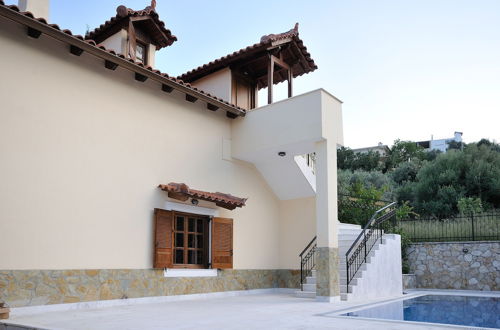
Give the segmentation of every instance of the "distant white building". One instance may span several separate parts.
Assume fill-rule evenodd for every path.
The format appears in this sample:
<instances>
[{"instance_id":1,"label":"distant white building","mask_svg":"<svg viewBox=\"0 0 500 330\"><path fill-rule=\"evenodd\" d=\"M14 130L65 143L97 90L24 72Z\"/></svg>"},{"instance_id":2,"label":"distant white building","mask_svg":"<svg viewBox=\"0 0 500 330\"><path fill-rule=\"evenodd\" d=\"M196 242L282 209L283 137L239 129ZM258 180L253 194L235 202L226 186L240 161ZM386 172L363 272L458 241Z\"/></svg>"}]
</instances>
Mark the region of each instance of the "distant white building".
<instances>
[{"instance_id":1,"label":"distant white building","mask_svg":"<svg viewBox=\"0 0 500 330\"><path fill-rule=\"evenodd\" d=\"M458 142L456 143L462 142L462 137L463 133L461 132L455 132L453 138L441 139L433 139L431 136L431 140L425 141L416 142L418 146L419 145L422 146L425 150L429 151L434 150L438 150L442 152L446 152L449 148L449 143L452 142Z\"/></svg>"},{"instance_id":2,"label":"distant white building","mask_svg":"<svg viewBox=\"0 0 500 330\"><path fill-rule=\"evenodd\" d=\"M367 147L362 148L352 149L354 153L367 153L371 151L373 152L377 152L382 158L388 156L390 150L388 146L383 144L384 143L379 142L377 146Z\"/></svg>"}]
</instances>

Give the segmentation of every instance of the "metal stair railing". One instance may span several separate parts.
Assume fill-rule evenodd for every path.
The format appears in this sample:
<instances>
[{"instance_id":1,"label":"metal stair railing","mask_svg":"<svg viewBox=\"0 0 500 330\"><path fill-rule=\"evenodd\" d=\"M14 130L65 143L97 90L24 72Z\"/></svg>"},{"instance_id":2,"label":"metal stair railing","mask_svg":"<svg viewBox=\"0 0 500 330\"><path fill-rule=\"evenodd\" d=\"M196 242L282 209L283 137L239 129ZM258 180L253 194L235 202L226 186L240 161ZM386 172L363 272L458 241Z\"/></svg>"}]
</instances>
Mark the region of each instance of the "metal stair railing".
<instances>
[{"instance_id":1,"label":"metal stair railing","mask_svg":"<svg viewBox=\"0 0 500 330\"><path fill-rule=\"evenodd\" d=\"M312 275L312 271L315 266L315 256L317 244L316 243L316 235L299 255L301 260L300 262L301 266L300 273L300 279L301 291L303 291L303 285L305 281L308 276Z\"/></svg>"},{"instance_id":2,"label":"metal stair railing","mask_svg":"<svg viewBox=\"0 0 500 330\"><path fill-rule=\"evenodd\" d=\"M354 277L361 267L367 260L367 258L373 247L379 240L382 242L384 232L383 231L382 224L388 220L396 221L396 201L381 208L375 212L351 246L345 256L346 260L347 292L349 292L349 285Z\"/></svg>"}]
</instances>

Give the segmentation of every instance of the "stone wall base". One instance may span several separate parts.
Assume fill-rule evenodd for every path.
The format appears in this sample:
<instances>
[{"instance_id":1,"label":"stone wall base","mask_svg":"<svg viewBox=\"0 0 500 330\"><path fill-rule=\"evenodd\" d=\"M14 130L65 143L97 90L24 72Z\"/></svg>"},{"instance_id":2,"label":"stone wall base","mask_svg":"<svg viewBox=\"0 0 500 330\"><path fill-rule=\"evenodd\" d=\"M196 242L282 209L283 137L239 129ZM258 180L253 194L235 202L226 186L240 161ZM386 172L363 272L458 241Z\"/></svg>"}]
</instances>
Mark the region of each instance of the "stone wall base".
<instances>
[{"instance_id":1,"label":"stone wall base","mask_svg":"<svg viewBox=\"0 0 500 330\"><path fill-rule=\"evenodd\" d=\"M403 274L403 289L414 289L417 287L416 280L416 275L414 274Z\"/></svg>"},{"instance_id":2,"label":"stone wall base","mask_svg":"<svg viewBox=\"0 0 500 330\"><path fill-rule=\"evenodd\" d=\"M300 284L300 270L220 270L217 277L164 278L163 270L147 269L113 270L102 269L96 270L0 270L0 301L4 301L11 307L18 307L74 303L105 300L167 296L244 290L275 288L298 288Z\"/></svg>"},{"instance_id":3,"label":"stone wall base","mask_svg":"<svg viewBox=\"0 0 500 330\"><path fill-rule=\"evenodd\" d=\"M316 293L317 297L321 297L324 299L332 297L340 297L339 276L339 257L338 248L318 247L316 251Z\"/></svg>"}]
</instances>

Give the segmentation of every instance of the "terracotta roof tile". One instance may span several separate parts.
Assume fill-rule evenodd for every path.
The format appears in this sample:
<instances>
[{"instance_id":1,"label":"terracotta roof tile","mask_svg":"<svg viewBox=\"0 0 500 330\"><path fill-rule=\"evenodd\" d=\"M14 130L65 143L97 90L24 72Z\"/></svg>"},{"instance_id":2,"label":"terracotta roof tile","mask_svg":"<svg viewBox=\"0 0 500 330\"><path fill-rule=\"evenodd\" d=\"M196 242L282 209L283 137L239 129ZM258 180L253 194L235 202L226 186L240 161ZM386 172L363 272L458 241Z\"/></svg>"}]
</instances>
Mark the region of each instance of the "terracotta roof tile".
<instances>
[{"instance_id":1,"label":"terracotta roof tile","mask_svg":"<svg viewBox=\"0 0 500 330\"><path fill-rule=\"evenodd\" d=\"M216 203L216 205L231 210L237 207L241 207L245 206L246 198L241 198L228 194L217 192L208 192L199 190L191 189L184 183L176 183L172 182L168 184L163 184L159 185L159 188L169 193L169 197L179 199L183 197L187 200L188 198L192 198L199 199Z\"/></svg>"},{"instance_id":2,"label":"terracotta roof tile","mask_svg":"<svg viewBox=\"0 0 500 330\"><path fill-rule=\"evenodd\" d=\"M260 42L246 47L227 55L191 70L177 77L187 81L193 81L200 78L199 75L205 72L213 72L229 65L243 56L253 51L268 47L274 42L282 40L289 39L296 44L298 49L304 57L307 63L307 67L302 71L294 72L294 78L303 74L311 72L317 69L317 66L304 45L302 40L299 38L298 23L296 23L293 29L283 33L277 34L271 34L262 36Z\"/></svg>"},{"instance_id":3,"label":"terracotta roof tile","mask_svg":"<svg viewBox=\"0 0 500 330\"><path fill-rule=\"evenodd\" d=\"M136 62L132 59L128 59L122 54L116 54L115 51L107 49L102 45L97 45L95 41L90 39L84 39L84 37L80 35L75 35L68 29L61 30L57 24L48 24L46 20L42 18L35 18L31 12L20 12L19 8L15 5L5 5L4 1L0 0L0 6L9 9L33 20L46 25L60 32L93 46L95 48L113 55L121 59L127 60L137 66L137 68L141 68L140 62ZM198 89L194 89L191 85L175 77L170 77L169 75L158 70L149 70L165 79L167 79L171 82L189 88L194 93L201 94L219 102L221 102L244 115L246 110L208 93Z\"/></svg>"},{"instance_id":4,"label":"terracotta roof tile","mask_svg":"<svg viewBox=\"0 0 500 330\"><path fill-rule=\"evenodd\" d=\"M177 37L171 33L171 31L165 27L165 23L159 19L159 15L158 14L153 7L149 6L142 10L137 11L126 7L122 5L116 8L117 14L108 20L92 31L88 32L85 37L87 39L96 39L103 33L116 24L120 22L125 18L134 17L149 16L159 28L166 38L165 40L160 40L158 49L169 46L174 42L177 41Z\"/></svg>"}]
</instances>

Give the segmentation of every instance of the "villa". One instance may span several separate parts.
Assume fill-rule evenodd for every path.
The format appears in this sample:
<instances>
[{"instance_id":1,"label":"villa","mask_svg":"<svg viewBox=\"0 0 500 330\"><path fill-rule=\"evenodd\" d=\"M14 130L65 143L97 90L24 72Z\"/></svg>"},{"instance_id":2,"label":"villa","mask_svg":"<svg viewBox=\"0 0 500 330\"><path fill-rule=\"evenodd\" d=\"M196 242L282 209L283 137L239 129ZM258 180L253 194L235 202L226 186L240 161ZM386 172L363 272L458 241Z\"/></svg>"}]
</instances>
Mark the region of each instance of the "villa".
<instances>
[{"instance_id":1,"label":"villa","mask_svg":"<svg viewBox=\"0 0 500 330\"><path fill-rule=\"evenodd\" d=\"M443 139L435 139L432 135L431 140L423 141L416 142L417 145L422 147L424 150L429 151L434 150L442 152L446 152L449 148L450 147L450 143L455 143L460 145L463 141L462 138L463 134L464 133L455 131L454 134L455 135L451 138Z\"/></svg>"},{"instance_id":2,"label":"villa","mask_svg":"<svg viewBox=\"0 0 500 330\"><path fill-rule=\"evenodd\" d=\"M382 235L382 230L360 238L361 227L340 224L337 218L337 148L343 144L342 101L321 88L301 95L293 95L293 79L318 69L299 34L298 23L288 32L265 35L254 44L173 78L155 68L155 52L174 46L177 39L157 14L154 1L142 11L119 6L111 18L82 37L48 22L49 0L23 0L16 6L0 3L0 42L3 54L8 54L1 63L0 161L0 300L12 308L170 296L258 290L298 290L297 295L327 302L396 296L402 293L400 242L398 235ZM273 85L287 83L288 98L274 103ZM258 91L267 88L267 105L259 106ZM382 279L391 285L375 285Z\"/></svg>"}]
</instances>

